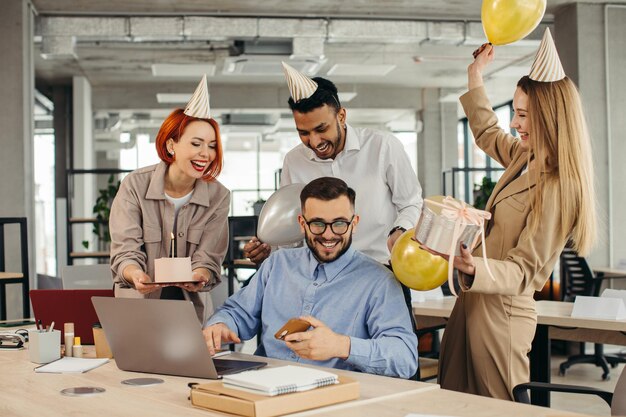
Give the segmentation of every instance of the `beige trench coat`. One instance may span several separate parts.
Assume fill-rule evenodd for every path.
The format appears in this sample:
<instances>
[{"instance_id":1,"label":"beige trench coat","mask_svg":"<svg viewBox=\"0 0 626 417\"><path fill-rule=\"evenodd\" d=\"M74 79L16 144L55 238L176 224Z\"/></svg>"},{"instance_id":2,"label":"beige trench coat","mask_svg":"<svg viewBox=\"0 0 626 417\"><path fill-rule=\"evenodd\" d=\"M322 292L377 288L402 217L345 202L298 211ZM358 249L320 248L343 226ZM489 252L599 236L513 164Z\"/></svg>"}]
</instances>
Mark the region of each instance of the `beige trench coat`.
<instances>
[{"instance_id":1,"label":"beige trench coat","mask_svg":"<svg viewBox=\"0 0 626 417\"><path fill-rule=\"evenodd\" d=\"M123 270L130 265L137 265L154 280L154 259L169 256L175 212L174 205L165 198L164 183L167 165L162 162L156 165L138 169L124 178L112 205L110 218L111 250L111 266L116 297L159 299L161 294L160 289L148 294L139 294L122 276ZM178 257L191 257L192 269L203 267L209 270L213 278L205 288L206 292L221 281L221 265L228 246L228 216L231 192L217 181L209 182L197 181L190 201L179 210L177 225L176 245ZM192 301L201 322L205 320L204 303L200 294L182 290L186 299Z\"/></svg>"},{"instance_id":2,"label":"beige trench coat","mask_svg":"<svg viewBox=\"0 0 626 417\"><path fill-rule=\"evenodd\" d=\"M542 213L531 213L541 217L537 233L532 233L527 225L531 211L531 196L536 184L532 182L533 171L517 176L526 165L528 154L520 148L516 139L498 127L497 118L487 98L484 87L473 89L460 98L478 146L506 168L486 206L493 216L486 229L486 246L487 260L495 281L488 274L484 265L481 245L474 251L476 271L472 287L463 286L463 291L457 300L446 328L442 342L439 372L439 382L442 388L503 399L512 399L512 388L517 384L529 381L529 354L536 327L536 314L534 292L543 289L566 242L558 237L560 228L559 191L557 185L544 186L544 208ZM460 283L465 283L462 273Z\"/></svg>"}]
</instances>

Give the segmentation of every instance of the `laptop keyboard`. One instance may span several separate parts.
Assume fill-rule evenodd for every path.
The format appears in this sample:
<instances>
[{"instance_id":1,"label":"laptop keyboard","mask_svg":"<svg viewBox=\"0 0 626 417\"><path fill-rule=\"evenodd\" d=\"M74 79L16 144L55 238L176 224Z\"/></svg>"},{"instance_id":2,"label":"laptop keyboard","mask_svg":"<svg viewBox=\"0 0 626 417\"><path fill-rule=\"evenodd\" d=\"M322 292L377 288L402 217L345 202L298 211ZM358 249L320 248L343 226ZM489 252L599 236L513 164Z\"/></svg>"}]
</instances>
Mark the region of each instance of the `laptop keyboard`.
<instances>
[{"instance_id":1,"label":"laptop keyboard","mask_svg":"<svg viewBox=\"0 0 626 417\"><path fill-rule=\"evenodd\" d=\"M221 374L233 368L232 363L232 361L219 359L213 359L213 362L215 367L218 374ZM229 366L229 362L231 362L230 364Z\"/></svg>"},{"instance_id":2,"label":"laptop keyboard","mask_svg":"<svg viewBox=\"0 0 626 417\"><path fill-rule=\"evenodd\" d=\"M237 360L219 359L213 359L214 365L218 374L219 375L223 375L236 373L241 372L247 370L258 369L268 364L264 362L248 361Z\"/></svg>"}]
</instances>

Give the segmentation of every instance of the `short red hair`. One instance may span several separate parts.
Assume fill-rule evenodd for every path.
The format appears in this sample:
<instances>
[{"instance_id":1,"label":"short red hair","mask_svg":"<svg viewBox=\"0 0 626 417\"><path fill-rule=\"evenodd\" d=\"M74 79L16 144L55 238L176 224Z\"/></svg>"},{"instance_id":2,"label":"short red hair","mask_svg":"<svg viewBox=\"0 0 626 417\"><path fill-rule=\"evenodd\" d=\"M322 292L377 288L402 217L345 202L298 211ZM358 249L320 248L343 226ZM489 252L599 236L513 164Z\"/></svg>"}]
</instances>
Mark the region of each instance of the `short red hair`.
<instances>
[{"instance_id":1,"label":"short red hair","mask_svg":"<svg viewBox=\"0 0 626 417\"><path fill-rule=\"evenodd\" d=\"M163 122L156 137L155 144L158 155L162 161L169 165L174 161L174 157L168 153L166 142L171 138L174 142L178 143L187 125L194 121L203 121L208 123L214 128L216 139L216 157L209 165L203 174L202 179L207 182L215 180L221 172L223 163L223 148L221 142L220 132L218 123L213 119L205 119L189 116L185 114L183 109L175 109Z\"/></svg>"}]
</instances>

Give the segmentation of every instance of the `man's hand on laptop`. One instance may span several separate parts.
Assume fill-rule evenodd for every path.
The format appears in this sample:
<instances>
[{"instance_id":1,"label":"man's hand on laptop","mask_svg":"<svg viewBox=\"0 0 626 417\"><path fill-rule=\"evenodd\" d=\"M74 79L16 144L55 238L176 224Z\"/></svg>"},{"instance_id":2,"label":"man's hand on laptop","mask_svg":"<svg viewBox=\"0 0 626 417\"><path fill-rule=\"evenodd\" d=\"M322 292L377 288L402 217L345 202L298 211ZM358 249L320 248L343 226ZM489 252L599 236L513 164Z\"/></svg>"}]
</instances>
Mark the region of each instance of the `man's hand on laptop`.
<instances>
[{"instance_id":1,"label":"man's hand on laptop","mask_svg":"<svg viewBox=\"0 0 626 417\"><path fill-rule=\"evenodd\" d=\"M257 265L261 264L271 253L271 247L266 243L261 242L258 238L254 237L246 243L243 249L244 256Z\"/></svg>"},{"instance_id":2,"label":"man's hand on laptop","mask_svg":"<svg viewBox=\"0 0 626 417\"><path fill-rule=\"evenodd\" d=\"M238 343L242 343L239 337L223 323L217 323L203 329L203 333L210 355L215 355L216 351L220 350L222 343L229 343L233 342Z\"/></svg>"},{"instance_id":3,"label":"man's hand on laptop","mask_svg":"<svg viewBox=\"0 0 626 417\"><path fill-rule=\"evenodd\" d=\"M139 293L144 294L150 293L157 290L162 287L159 285L145 285L143 283L152 282L151 278L146 274L138 267L134 265L130 265L123 270L123 275L124 279L132 283L135 288Z\"/></svg>"},{"instance_id":4,"label":"man's hand on laptop","mask_svg":"<svg viewBox=\"0 0 626 417\"><path fill-rule=\"evenodd\" d=\"M299 356L306 359L315 360L327 360L333 358L348 359L350 352L350 337L335 333L321 321L311 316L305 316L299 318L310 323L314 329L304 332L289 334L284 339L288 348L295 352Z\"/></svg>"}]
</instances>

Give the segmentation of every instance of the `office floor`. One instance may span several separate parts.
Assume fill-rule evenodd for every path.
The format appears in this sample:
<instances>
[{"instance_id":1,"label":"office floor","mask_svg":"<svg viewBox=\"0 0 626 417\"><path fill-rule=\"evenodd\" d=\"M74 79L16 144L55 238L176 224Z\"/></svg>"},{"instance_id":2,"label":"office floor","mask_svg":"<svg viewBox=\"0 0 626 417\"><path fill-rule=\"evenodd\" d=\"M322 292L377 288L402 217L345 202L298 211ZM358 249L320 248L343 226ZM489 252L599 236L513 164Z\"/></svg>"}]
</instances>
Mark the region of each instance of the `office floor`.
<instances>
[{"instance_id":1,"label":"office floor","mask_svg":"<svg viewBox=\"0 0 626 417\"><path fill-rule=\"evenodd\" d=\"M562 356L552 356L551 364L552 364L551 382L556 383L588 386L611 392L613 392L620 374L624 368L624 364L620 364L617 368L611 369L610 378L607 382L601 379L602 369L591 364L583 364L575 365L568 369L567 374L563 377L558 375L558 365L566 359ZM606 416L610 416L610 408L601 398L591 395L580 395L560 393L553 393L551 407L556 409L575 412L589 415ZM605 346L606 353L611 353L624 352L624 347L613 347ZM587 351L591 353L592 345L587 343Z\"/></svg>"}]
</instances>

